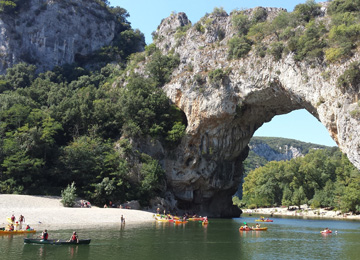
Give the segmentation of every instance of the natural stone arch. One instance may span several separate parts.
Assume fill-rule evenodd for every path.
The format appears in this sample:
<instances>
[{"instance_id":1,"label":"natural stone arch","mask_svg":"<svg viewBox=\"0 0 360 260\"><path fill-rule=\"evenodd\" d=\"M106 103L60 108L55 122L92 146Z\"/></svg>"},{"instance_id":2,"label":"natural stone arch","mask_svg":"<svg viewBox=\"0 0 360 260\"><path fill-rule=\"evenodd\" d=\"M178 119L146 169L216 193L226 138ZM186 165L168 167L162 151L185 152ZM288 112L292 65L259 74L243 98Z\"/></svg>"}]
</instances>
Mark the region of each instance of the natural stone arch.
<instances>
[{"instance_id":1,"label":"natural stone arch","mask_svg":"<svg viewBox=\"0 0 360 260\"><path fill-rule=\"evenodd\" d=\"M252 50L245 58L237 60L229 60L227 53L227 42L234 34L231 28L231 19L227 17L210 17L216 21L217 28L225 32L225 38L220 40L213 36L199 34L194 27L189 30L184 39L185 44L179 44L173 35L179 19L185 21L183 12L163 20L157 32L161 40L155 44L165 53L171 49L180 54L181 65L174 73L172 81L163 87L168 96L186 115L188 121L187 134L173 156L167 156L164 161L169 187L180 205L184 204L198 212L216 216L232 216L238 214L231 204L231 196L235 193L242 176L242 161L246 158L248 151L248 144L255 131L264 123L270 121L274 116L287 113L297 109L304 108L321 122L328 130L330 135L355 166L360 168L360 150L359 121L350 115L350 111L357 107L357 92L340 90L337 86L337 79L358 56L341 65L329 65L325 67L320 63L316 66L311 66L305 62L296 62L291 53L277 61L268 55L260 59ZM211 82L209 73L217 69L226 71L218 82ZM325 80L323 76L325 71L328 76ZM190 63L192 70L187 69Z\"/></svg>"}]
</instances>

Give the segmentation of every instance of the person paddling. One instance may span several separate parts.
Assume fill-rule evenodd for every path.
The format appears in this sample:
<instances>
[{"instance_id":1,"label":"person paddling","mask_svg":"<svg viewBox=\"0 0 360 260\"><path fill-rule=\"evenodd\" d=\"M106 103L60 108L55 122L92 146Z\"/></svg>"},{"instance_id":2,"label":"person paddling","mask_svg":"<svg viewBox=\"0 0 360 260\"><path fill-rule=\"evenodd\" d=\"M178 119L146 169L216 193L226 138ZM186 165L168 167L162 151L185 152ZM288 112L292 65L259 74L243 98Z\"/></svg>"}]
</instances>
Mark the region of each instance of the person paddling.
<instances>
[{"instance_id":1,"label":"person paddling","mask_svg":"<svg viewBox=\"0 0 360 260\"><path fill-rule=\"evenodd\" d=\"M41 239L44 240L48 240L48 236L47 229L45 229L42 233Z\"/></svg>"},{"instance_id":2,"label":"person paddling","mask_svg":"<svg viewBox=\"0 0 360 260\"><path fill-rule=\"evenodd\" d=\"M70 239L69 238L69 242L74 242L79 243L78 235L77 235L76 231L74 231Z\"/></svg>"}]
</instances>

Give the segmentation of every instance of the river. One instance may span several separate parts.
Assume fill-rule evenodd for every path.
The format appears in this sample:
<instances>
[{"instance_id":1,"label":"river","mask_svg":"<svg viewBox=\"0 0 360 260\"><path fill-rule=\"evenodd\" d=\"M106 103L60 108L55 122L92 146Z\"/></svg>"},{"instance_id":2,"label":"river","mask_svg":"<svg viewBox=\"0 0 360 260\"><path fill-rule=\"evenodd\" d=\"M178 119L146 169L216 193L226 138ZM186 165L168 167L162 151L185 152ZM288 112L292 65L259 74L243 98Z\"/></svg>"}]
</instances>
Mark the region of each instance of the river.
<instances>
[{"instance_id":1,"label":"river","mask_svg":"<svg viewBox=\"0 0 360 260\"><path fill-rule=\"evenodd\" d=\"M89 229L76 230L81 238L92 238L90 245L60 245L46 245L24 244L23 237L36 237L40 234L30 235L0 235L0 260L18 260L22 259L31 260L45 259L54 260L77 259L111 260L115 259L182 260L205 259L209 260L236 259L264 259L268 260L287 259L360 259L359 243L360 239L360 222L356 221L285 218L273 218L274 222L270 223L261 223L261 226L269 227L267 231L257 231L239 232L239 227L245 222L251 225L255 225L255 216L230 219L211 219L206 227L197 222L190 222L186 224L177 225L166 223L151 223L134 226L126 226L122 229L119 225L112 229L96 227ZM49 230L50 238L68 239L73 230ZM338 232L326 235L319 234L325 227L329 228Z\"/></svg>"}]
</instances>

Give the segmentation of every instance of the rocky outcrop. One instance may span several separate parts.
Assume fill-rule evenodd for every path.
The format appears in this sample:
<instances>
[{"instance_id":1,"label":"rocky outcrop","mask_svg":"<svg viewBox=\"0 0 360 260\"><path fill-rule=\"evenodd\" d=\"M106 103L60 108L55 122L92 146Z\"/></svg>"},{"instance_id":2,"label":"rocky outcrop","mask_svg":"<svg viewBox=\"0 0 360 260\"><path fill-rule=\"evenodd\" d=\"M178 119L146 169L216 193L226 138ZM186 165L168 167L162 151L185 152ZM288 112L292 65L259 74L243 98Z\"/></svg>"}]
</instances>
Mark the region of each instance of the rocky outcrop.
<instances>
[{"instance_id":1,"label":"rocky outcrop","mask_svg":"<svg viewBox=\"0 0 360 260\"><path fill-rule=\"evenodd\" d=\"M299 150L295 147L291 146L287 146L283 147L281 152L276 151L270 147L270 146L265 143L261 143L253 146L249 146L251 151L252 150L258 155L265 158L268 161L275 161L288 160L299 157L303 156L303 155L300 150Z\"/></svg>"},{"instance_id":2,"label":"rocky outcrop","mask_svg":"<svg viewBox=\"0 0 360 260\"><path fill-rule=\"evenodd\" d=\"M254 152L254 154L263 158L268 162L271 161L275 161L290 160L294 158L301 157L305 156L308 153L313 150L322 149L327 149L331 148L327 146L304 142L292 139L283 138L267 137L253 137L249 144L250 151ZM255 170L254 169L249 170Z\"/></svg>"},{"instance_id":3,"label":"rocky outcrop","mask_svg":"<svg viewBox=\"0 0 360 260\"><path fill-rule=\"evenodd\" d=\"M226 14L210 14L200 21L201 26L193 26L183 35L177 33L177 28L188 20L184 13L178 13L164 19L158 28L156 45L165 53L173 51L180 55L181 64L173 74L172 81L164 86L164 90L173 103L183 110L186 115L188 123L185 136L177 150L167 154L164 163L169 186L178 202L179 207L190 207L199 212L203 212L215 216L233 216L237 212L232 206L231 197L236 191L242 177L242 162L248 154L248 143L257 129L277 115L285 114L298 109L305 109L320 121L328 130L330 135L355 166L360 168L360 122L349 114L357 105L357 93L341 91L336 85L337 79L352 62L359 59L358 54L344 64L311 66L305 62L295 62L293 52L288 54L278 61L268 54L262 58L258 57L253 49L245 58L233 60L228 59L228 42L236 33L232 25L231 17ZM219 81L210 80L209 73L219 68L223 72L223 76ZM282 10L276 9L267 9L269 19ZM322 75L325 70L329 77L325 80ZM254 10L248 10L249 15Z\"/></svg>"},{"instance_id":4,"label":"rocky outcrop","mask_svg":"<svg viewBox=\"0 0 360 260\"><path fill-rule=\"evenodd\" d=\"M70 64L74 62L76 56L85 56L106 45L110 45L114 39L116 31L116 27L115 16L110 14L108 10L100 5L96 1L78 0L29 0L29 4L22 8L20 14L15 14L11 15L1 14L0 19L0 55L1 59L0 66L0 74L4 74L7 68L22 61L36 65L41 72L52 68L57 65Z\"/></svg>"}]
</instances>

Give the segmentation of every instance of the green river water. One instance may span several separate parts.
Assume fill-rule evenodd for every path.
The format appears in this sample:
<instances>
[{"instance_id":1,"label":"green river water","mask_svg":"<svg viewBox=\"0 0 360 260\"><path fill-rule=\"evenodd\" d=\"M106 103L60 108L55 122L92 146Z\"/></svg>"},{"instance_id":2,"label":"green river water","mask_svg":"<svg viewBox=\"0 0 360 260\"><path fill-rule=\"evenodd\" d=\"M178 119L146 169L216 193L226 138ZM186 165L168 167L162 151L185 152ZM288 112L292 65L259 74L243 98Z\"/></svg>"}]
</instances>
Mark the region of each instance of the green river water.
<instances>
[{"instance_id":1,"label":"green river water","mask_svg":"<svg viewBox=\"0 0 360 260\"><path fill-rule=\"evenodd\" d=\"M356 221L304 219L288 218L274 218L274 223L264 223L260 225L268 227L268 231L259 231L239 232L239 227L244 222L255 225L255 217L244 217L232 219L210 219L208 226L203 226L197 222L191 222L181 225L177 225L166 223L149 223L136 226L126 226L121 229L119 224L112 229L97 227L93 229L76 230L81 238L92 238L90 245L47 245L23 244L23 237L35 237L40 235L0 235L0 260L33 260L44 259L55 260L78 259L111 260L115 259L180 260L205 259L209 260L216 259L264 259L268 260L283 259L360 259L360 222ZM70 237L72 230L49 230L50 238L66 239ZM319 231L327 226L338 234L321 235Z\"/></svg>"}]
</instances>

